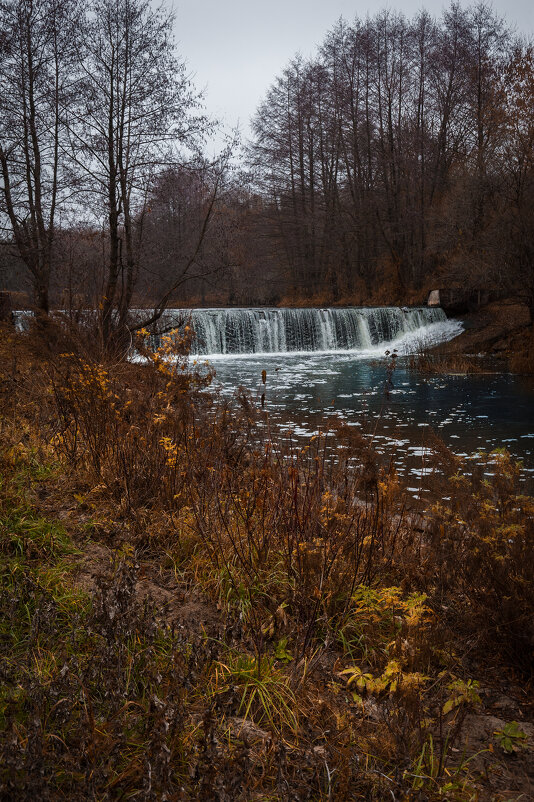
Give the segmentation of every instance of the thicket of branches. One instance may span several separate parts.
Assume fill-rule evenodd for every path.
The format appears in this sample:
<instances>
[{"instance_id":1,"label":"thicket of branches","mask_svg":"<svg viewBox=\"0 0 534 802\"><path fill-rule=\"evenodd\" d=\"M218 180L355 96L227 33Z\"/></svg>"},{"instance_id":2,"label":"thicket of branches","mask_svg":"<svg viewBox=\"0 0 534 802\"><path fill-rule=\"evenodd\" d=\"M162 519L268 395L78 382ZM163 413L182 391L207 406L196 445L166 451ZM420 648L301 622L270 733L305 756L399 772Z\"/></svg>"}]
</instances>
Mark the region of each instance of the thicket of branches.
<instances>
[{"instance_id":1,"label":"thicket of branches","mask_svg":"<svg viewBox=\"0 0 534 802\"><path fill-rule=\"evenodd\" d=\"M531 212L534 200L534 56L532 47L517 39L485 3L464 10L453 2L438 22L423 10L411 20L389 10L350 24L341 19L329 33L313 58L296 57L277 78L257 112L249 155L265 202L264 226L296 295L330 293L331 299L371 295L380 281L397 286L399 294L422 287L441 272L450 280L480 286L491 284L504 290L521 288L532 309L534 302L534 225Z\"/></svg>"},{"instance_id":2,"label":"thicket of branches","mask_svg":"<svg viewBox=\"0 0 534 802\"><path fill-rule=\"evenodd\" d=\"M263 800L458 802L532 798L529 705L534 649L534 502L522 492L521 465L500 449L475 461L452 454L438 438L426 436L422 467L423 508L404 491L393 461L372 446L378 420L362 420L362 429L331 421L331 428L308 441L278 433L259 404L240 388L232 399L209 391L211 373L188 359L191 332L166 338L155 352L139 341L146 363L91 360L80 342L51 320L48 344L0 326L0 799L14 802L136 799L217 802Z\"/></svg>"},{"instance_id":3,"label":"thicket of branches","mask_svg":"<svg viewBox=\"0 0 534 802\"><path fill-rule=\"evenodd\" d=\"M19 258L14 271L28 272L36 309L47 316L51 305L72 306L74 300L100 310L100 328L104 343L148 321L132 321L130 312L142 265L145 224L151 212L151 199L171 171L177 184L195 185L195 193L189 193L189 214L173 269L155 289L153 318L158 316L179 284L200 270L197 260L220 186L226 153L213 163L201 156L203 140L213 126L201 107L201 98L192 85L183 62L176 55L172 35L173 15L145 0L94 0L88 5L69 0L5 0L1 3L0 46L0 213L8 249Z\"/></svg>"}]
</instances>

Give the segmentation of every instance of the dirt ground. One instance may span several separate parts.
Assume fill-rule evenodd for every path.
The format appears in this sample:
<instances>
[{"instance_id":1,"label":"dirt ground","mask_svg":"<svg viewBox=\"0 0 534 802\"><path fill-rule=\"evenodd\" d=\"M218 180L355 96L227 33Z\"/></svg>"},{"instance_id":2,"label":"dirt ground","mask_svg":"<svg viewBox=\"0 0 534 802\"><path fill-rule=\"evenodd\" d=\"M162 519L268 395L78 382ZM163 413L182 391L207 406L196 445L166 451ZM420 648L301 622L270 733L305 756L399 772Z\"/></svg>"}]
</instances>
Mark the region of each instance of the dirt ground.
<instances>
[{"instance_id":1,"label":"dirt ground","mask_svg":"<svg viewBox=\"0 0 534 802\"><path fill-rule=\"evenodd\" d=\"M475 312L460 317L465 324L465 331L459 336L439 349L444 353L459 354L485 355L505 358L524 349L532 332L530 325L528 307L514 299L507 299L492 303Z\"/></svg>"}]
</instances>

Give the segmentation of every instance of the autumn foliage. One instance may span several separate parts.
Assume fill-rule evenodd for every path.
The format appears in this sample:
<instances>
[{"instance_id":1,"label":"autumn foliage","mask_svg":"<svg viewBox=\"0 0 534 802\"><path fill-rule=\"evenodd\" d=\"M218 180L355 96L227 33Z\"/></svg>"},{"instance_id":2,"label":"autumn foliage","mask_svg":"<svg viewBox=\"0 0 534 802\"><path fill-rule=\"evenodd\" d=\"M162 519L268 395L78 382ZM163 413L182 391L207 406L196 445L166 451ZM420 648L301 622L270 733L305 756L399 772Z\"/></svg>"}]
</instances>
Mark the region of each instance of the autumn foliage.
<instances>
[{"instance_id":1,"label":"autumn foliage","mask_svg":"<svg viewBox=\"0 0 534 802\"><path fill-rule=\"evenodd\" d=\"M49 798L117 798L132 792L144 799L244 799L253 798L382 799L391 784L408 799L483 798L492 782L468 767L455 744L461 744L465 714L481 705L481 684L491 682L493 664L506 676L531 676L533 647L532 500L520 494L520 468L505 452L487 455L488 475L439 446L431 502L420 516L401 486L393 465L383 465L367 439L340 425L332 449L322 435L305 444L274 430L260 404L241 390L228 402L210 389L211 369L187 359L191 332L183 329L154 353L144 337L137 343L143 362L99 363L74 340L43 349L32 336L6 333L2 341L2 483L1 490L2 662L5 678L0 707L2 725L0 786L12 799ZM167 601L159 607L141 592L147 577ZM89 585L82 583L84 559L99 554ZM179 618L190 597L197 600L200 619ZM519 749L522 735L501 736Z\"/></svg>"}]
</instances>

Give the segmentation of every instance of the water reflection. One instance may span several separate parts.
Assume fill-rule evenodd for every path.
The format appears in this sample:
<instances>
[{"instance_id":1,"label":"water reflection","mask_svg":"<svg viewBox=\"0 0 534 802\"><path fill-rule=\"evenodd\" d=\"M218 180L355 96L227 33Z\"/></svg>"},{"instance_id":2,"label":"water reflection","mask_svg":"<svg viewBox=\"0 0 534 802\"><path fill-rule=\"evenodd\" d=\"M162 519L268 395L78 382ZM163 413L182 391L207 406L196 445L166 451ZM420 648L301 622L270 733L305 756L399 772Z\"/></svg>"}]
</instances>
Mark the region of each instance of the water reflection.
<instances>
[{"instance_id":1,"label":"water reflection","mask_svg":"<svg viewBox=\"0 0 534 802\"><path fill-rule=\"evenodd\" d=\"M211 362L216 372L216 381L224 394L231 394L240 384L256 395L259 391L262 369L267 371L266 406L272 418L293 428L296 434L304 437L326 428L332 416L341 416L345 422L373 435L373 442L382 453L400 458L406 477L420 478L427 469L421 462L426 452L429 428L436 432L455 453L465 456L481 449L488 451L505 446L514 456L523 460L526 474L534 475L534 380L508 374L484 375L445 375L422 377L410 370L405 359L398 359L393 376L393 386L387 397L384 391L387 378L387 359L372 360L346 354L297 355L283 354L229 358L213 358Z\"/></svg>"}]
</instances>

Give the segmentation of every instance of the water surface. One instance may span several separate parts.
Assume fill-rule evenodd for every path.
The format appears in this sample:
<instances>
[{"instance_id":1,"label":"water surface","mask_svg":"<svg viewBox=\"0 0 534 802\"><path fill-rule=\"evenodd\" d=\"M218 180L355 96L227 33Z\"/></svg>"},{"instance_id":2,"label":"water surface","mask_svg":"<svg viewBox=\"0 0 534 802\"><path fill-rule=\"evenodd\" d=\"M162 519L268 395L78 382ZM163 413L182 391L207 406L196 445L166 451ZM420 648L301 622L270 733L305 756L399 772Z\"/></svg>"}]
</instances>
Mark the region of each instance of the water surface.
<instances>
[{"instance_id":1,"label":"water surface","mask_svg":"<svg viewBox=\"0 0 534 802\"><path fill-rule=\"evenodd\" d=\"M224 394L232 394L239 385L250 389L258 404L264 389L261 379L262 370L266 371L265 406L273 420L290 427L296 435L305 438L328 428L329 421L336 415L371 437L379 452L396 457L407 480L414 476L414 482L425 471L424 460L430 430L438 434L455 453L466 456L481 449L487 451L504 447L523 462L527 476L534 474L534 382L532 378L505 374L492 374L423 376L411 370L406 357L399 357L392 375L387 371L392 357L385 357L383 350L377 349L373 355L346 353L271 354L234 357L211 357L210 361L216 372L215 382Z\"/></svg>"}]
</instances>

